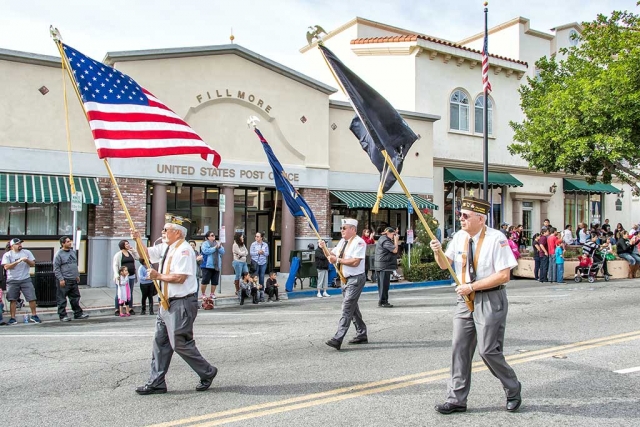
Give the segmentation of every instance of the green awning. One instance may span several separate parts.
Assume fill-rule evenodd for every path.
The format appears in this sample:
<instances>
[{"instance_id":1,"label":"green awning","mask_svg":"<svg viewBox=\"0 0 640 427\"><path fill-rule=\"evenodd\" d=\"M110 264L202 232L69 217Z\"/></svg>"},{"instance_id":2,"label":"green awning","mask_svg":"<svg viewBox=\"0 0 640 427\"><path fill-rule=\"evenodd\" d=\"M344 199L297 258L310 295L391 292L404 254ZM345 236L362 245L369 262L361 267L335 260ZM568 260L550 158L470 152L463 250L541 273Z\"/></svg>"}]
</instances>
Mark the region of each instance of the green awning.
<instances>
[{"instance_id":1,"label":"green awning","mask_svg":"<svg viewBox=\"0 0 640 427\"><path fill-rule=\"evenodd\" d=\"M454 182L459 183L480 184L482 185L484 181L483 176L483 171L470 170L450 168L444 168L444 182L449 183ZM488 172L488 182L490 186L499 186L522 187L523 183L521 182L512 175L508 173L496 172Z\"/></svg>"},{"instance_id":2,"label":"green awning","mask_svg":"<svg viewBox=\"0 0 640 427\"><path fill-rule=\"evenodd\" d=\"M25 203L45 203L47 204L71 201L71 192L69 176L28 175L20 174L6 174L0 174L0 202ZM83 203L97 205L101 204L101 196L96 178L76 177L74 175L75 190L83 193Z\"/></svg>"},{"instance_id":3,"label":"green awning","mask_svg":"<svg viewBox=\"0 0 640 427\"><path fill-rule=\"evenodd\" d=\"M331 191L332 194L346 204L348 208L352 209L363 208L372 208L376 201L376 193L344 191ZM389 194L385 194L380 204L380 209L407 209L408 203L407 197L403 194ZM419 196L413 195L414 200L420 209L430 209L437 210L438 206Z\"/></svg>"},{"instance_id":4,"label":"green awning","mask_svg":"<svg viewBox=\"0 0 640 427\"><path fill-rule=\"evenodd\" d=\"M563 190L566 194L567 192L590 193L605 193L609 194L614 193L614 194L621 193L619 189L609 184L605 184L600 182L596 182L595 184L590 184L583 180L569 179L564 178L563 181Z\"/></svg>"}]
</instances>

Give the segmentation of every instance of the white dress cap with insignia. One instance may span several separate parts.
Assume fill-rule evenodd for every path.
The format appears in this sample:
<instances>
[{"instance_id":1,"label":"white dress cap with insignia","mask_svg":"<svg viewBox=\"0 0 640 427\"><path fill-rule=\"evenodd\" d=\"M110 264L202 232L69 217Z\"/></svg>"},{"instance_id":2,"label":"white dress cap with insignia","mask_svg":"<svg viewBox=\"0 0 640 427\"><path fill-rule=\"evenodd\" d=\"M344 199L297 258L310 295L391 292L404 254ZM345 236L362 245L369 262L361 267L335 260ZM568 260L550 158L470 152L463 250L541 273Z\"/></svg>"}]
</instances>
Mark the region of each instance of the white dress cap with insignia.
<instances>
[{"instance_id":1,"label":"white dress cap with insignia","mask_svg":"<svg viewBox=\"0 0 640 427\"><path fill-rule=\"evenodd\" d=\"M357 228L358 222L356 219L350 218L345 218L343 219L342 220L342 225L349 225L353 226Z\"/></svg>"}]
</instances>

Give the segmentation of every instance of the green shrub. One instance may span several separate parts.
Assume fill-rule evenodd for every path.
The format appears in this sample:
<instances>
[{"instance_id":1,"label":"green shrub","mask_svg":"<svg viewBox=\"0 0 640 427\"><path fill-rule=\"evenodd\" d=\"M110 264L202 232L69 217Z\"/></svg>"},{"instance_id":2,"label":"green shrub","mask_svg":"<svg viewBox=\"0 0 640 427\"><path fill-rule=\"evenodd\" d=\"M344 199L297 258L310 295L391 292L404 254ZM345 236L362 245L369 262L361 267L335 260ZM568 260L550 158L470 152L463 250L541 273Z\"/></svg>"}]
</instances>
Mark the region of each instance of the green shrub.
<instances>
[{"instance_id":1,"label":"green shrub","mask_svg":"<svg viewBox=\"0 0 640 427\"><path fill-rule=\"evenodd\" d=\"M450 278L449 270L442 270L435 261L430 263L424 263L412 264L411 268L403 271L406 279L412 282L434 281L441 280L445 280Z\"/></svg>"}]
</instances>

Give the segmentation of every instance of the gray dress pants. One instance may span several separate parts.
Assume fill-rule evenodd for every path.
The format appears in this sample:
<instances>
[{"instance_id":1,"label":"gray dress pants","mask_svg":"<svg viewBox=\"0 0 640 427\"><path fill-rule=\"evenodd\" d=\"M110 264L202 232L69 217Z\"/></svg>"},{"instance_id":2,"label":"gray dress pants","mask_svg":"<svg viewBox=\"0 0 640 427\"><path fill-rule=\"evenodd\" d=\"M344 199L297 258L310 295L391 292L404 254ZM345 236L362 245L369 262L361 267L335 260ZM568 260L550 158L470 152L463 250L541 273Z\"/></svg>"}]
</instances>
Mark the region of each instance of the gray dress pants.
<instances>
[{"instance_id":1,"label":"gray dress pants","mask_svg":"<svg viewBox=\"0 0 640 427\"><path fill-rule=\"evenodd\" d=\"M333 339L342 342L349 328L352 320L356 328L356 337L367 337L366 325L363 320L358 305L358 301L366 281L366 275L363 273L359 275L352 276L347 279L347 283L342 285L343 300L342 307L342 315L338 325L338 329Z\"/></svg>"},{"instance_id":2,"label":"gray dress pants","mask_svg":"<svg viewBox=\"0 0 640 427\"><path fill-rule=\"evenodd\" d=\"M466 405L471 383L471 375L472 361L476 346L482 359L493 375L501 381L506 393L507 398L515 397L520 390L520 385L514 371L505 360L503 353L503 345L508 307L506 289L489 292L476 293L474 313L470 313L463 299L459 298L453 320L453 348L451 374L448 384L448 392L447 401L456 405Z\"/></svg>"},{"instance_id":3,"label":"gray dress pants","mask_svg":"<svg viewBox=\"0 0 640 427\"><path fill-rule=\"evenodd\" d=\"M211 378L215 368L203 358L196 346L193 336L193 326L198 310L197 295L187 298L171 301L169 311L160 307L156 320L156 328L153 347L150 378L147 384L153 387L166 387L165 376L168 371L174 351L196 372L201 379Z\"/></svg>"}]
</instances>

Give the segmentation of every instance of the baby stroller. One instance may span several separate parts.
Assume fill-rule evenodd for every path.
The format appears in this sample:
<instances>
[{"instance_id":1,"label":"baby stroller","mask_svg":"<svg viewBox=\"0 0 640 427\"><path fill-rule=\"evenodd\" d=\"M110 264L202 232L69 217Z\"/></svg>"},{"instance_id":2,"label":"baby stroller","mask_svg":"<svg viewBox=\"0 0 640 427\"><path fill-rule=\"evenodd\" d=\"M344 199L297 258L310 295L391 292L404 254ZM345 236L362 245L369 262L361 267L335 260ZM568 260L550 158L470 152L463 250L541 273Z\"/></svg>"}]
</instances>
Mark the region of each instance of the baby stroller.
<instances>
[{"instance_id":1,"label":"baby stroller","mask_svg":"<svg viewBox=\"0 0 640 427\"><path fill-rule=\"evenodd\" d=\"M602 276L606 282L610 280L610 275L603 272L603 268L608 251L609 250L605 249L598 252L594 258L592 264L588 266L582 266L578 268L578 272L574 278L575 283L580 283L583 279L587 279L589 283L594 283L596 279L602 270Z\"/></svg>"}]
</instances>

